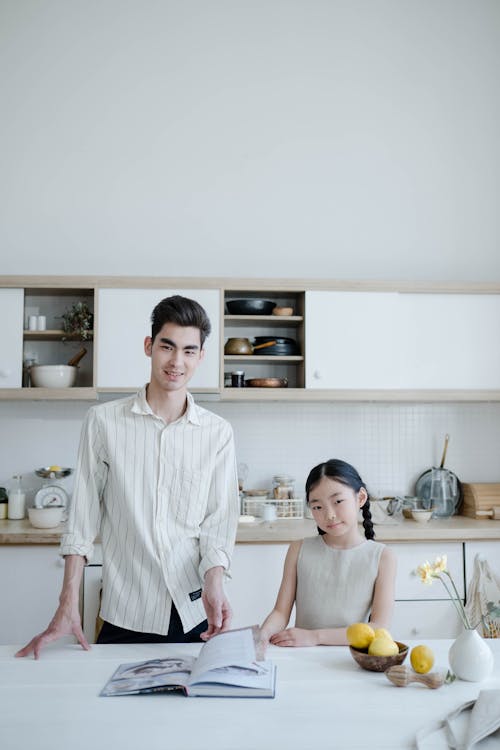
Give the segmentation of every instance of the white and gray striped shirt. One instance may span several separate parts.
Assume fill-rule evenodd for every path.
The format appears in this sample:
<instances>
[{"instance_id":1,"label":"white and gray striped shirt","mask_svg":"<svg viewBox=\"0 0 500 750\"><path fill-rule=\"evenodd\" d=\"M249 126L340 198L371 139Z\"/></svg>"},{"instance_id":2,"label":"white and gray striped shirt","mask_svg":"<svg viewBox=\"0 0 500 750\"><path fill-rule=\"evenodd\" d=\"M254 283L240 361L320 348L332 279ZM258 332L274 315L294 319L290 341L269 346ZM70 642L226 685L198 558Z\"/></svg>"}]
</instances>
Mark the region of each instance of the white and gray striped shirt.
<instances>
[{"instance_id":1,"label":"white and gray striped shirt","mask_svg":"<svg viewBox=\"0 0 500 750\"><path fill-rule=\"evenodd\" d=\"M100 531L103 554L103 587L101 617L114 625L141 632L167 634L172 600L176 605L186 633L206 617L199 591L206 571L217 565L229 570L239 512L236 464L232 428L224 419L197 405L189 393L186 412L179 420L169 424L153 413L147 401L145 386L138 394L92 407L87 414L81 435L74 489L66 532L61 538L61 555L78 554L91 559L95 537Z\"/></svg>"}]
</instances>

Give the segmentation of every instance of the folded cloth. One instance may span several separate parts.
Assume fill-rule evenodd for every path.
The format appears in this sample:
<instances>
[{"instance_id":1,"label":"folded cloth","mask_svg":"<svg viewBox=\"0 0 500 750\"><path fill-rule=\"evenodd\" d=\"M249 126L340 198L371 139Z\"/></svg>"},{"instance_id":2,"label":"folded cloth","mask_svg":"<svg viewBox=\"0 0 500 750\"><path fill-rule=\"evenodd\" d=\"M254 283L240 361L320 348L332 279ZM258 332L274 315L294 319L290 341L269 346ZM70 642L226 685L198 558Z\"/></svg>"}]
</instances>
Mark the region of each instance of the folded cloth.
<instances>
[{"instance_id":1,"label":"folded cloth","mask_svg":"<svg viewBox=\"0 0 500 750\"><path fill-rule=\"evenodd\" d=\"M449 714L444 719L435 722L417 732L416 741L417 750L433 749L470 750L477 747L477 750L497 750L500 746L500 689L481 690L477 699L463 704Z\"/></svg>"}]
</instances>

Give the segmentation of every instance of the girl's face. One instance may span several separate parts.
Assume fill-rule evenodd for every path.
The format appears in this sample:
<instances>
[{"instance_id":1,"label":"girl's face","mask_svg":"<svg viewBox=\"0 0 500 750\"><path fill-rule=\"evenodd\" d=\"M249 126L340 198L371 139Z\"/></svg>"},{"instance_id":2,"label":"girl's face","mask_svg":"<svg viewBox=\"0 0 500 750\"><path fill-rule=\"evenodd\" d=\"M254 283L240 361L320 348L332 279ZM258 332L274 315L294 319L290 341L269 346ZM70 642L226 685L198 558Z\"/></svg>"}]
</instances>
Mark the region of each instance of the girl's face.
<instances>
[{"instance_id":1,"label":"girl's face","mask_svg":"<svg viewBox=\"0 0 500 750\"><path fill-rule=\"evenodd\" d=\"M353 536L358 534L358 509L363 506L367 498L367 491L362 487L357 493L348 486L328 477L323 477L309 492L309 506L318 527L330 537L337 538L341 541L343 537Z\"/></svg>"}]
</instances>

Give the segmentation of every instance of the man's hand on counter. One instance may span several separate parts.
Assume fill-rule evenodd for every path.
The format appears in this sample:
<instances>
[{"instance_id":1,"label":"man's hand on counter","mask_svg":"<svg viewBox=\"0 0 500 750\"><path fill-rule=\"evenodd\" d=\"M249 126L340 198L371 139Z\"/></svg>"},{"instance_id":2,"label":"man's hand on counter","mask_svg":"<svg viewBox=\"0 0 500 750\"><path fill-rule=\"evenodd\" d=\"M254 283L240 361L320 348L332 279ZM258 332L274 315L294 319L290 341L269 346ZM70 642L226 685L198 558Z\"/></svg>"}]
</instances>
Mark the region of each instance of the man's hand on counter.
<instances>
[{"instance_id":1,"label":"man's hand on counter","mask_svg":"<svg viewBox=\"0 0 500 750\"><path fill-rule=\"evenodd\" d=\"M67 635L74 635L78 641L85 650L91 650L83 632L78 604L80 587L85 559L79 555L66 555L65 560L65 567L63 584L59 600L59 605L55 614L46 630L36 636L23 648L18 651L15 656L20 657L27 656L33 652L34 658L38 660L41 649L49 643Z\"/></svg>"},{"instance_id":2,"label":"man's hand on counter","mask_svg":"<svg viewBox=\"0 0 500 750\"><path fill-rule=\"evenodd\" d=\"M232 611L228 600L224 592L223 583L223 568L220 566L208 569L205 575L202 595L202 599L208 622L208 629L200 636L203 640L207 640L222 631L229 629L232 617Z\"/></svg>"},{"instance_id":3,"label":"man's hand on counter","mask_svg":"<svg viewBox=\"0 0 500 750\"><path fill-rule=\"evenodd\" d=\"M36 636L23 648L18 651L14 656L19 657L29 656L33 651L34 658L38 660L41 649L49 643L58 639L66 635L74 635L85 650L90 650L90 646L87 641L83 632L81 625L79 610L77 605L73 606L61 603L49 625L46 630Z\"/></svg>"}]
</instances>

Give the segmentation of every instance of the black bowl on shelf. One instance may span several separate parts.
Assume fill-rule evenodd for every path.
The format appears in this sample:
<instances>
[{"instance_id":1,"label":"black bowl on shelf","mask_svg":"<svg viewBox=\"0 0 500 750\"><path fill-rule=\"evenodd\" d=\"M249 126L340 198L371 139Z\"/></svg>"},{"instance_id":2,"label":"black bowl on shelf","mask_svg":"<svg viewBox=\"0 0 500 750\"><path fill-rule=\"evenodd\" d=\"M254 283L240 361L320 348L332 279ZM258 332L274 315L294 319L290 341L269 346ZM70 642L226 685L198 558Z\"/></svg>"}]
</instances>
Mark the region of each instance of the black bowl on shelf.
<instances>
[{"instance_id":1,"label":"black bowl on shelf","mask_svg":"<svg viewBox=\"0 0 500 750\"><path fill-rule=\"evenodd\" d=\"M270 300L255 298L256 299L249 298L247 299L236 299L226 301L226 307L229 314L240 315L270 315L276 304L274 301Z\"/></svg>"}]
</instances>

